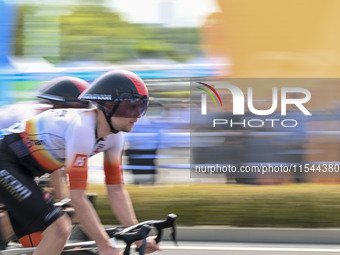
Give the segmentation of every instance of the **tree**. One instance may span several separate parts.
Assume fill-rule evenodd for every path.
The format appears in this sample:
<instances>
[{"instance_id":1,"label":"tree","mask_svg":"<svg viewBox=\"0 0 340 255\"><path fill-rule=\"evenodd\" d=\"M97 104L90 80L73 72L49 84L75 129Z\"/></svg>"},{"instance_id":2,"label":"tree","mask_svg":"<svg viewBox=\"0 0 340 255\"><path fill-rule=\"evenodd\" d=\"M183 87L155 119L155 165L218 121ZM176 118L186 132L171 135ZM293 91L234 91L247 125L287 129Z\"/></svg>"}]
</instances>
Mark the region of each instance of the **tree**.
<instances>
[{"instance_id":1,"label":"tree","mask_svg":"<svg viewBox=\"0 0 340 255\"><path fill-rule=\"evenodd\" d=\"M57 17L44 16L43 7L36 5L26 5L21 7L18 21L15 51L17 55L24 55L26 47L31 47L35 53L41 54L41 56L51 58L43 49L42 45L46 45L58 47L59 58L54 60L63 62L74 61L99 61L116 62L142 58L169 58L178 61L184 61L196 55L200 52L199 43L199 32L197 28L167 28L129 23L123 20L119 14L111 9L103 5L103 1L87 0L80 5L56 6L60 11L58 18L58 25L54 36L47 28L48 22L52 23ZM27 33L33 31L25 31L23 28L27 19L24 18L31 15L37 20L44 20L44 22L36 22L34 34L35 43L27 46ZM48 8L54 8L52 5ZM54 42L58 39L58 43Z\"/></svg>"}]
</instances>

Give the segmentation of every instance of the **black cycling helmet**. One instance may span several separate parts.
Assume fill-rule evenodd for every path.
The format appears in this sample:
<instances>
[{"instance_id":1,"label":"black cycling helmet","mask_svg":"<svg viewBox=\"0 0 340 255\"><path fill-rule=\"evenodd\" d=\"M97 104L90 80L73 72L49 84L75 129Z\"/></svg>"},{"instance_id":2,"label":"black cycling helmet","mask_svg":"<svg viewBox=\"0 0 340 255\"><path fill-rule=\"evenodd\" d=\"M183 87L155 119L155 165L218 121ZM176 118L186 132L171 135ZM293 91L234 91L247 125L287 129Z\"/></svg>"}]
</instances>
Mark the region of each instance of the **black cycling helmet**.
<instances>
[{"instance_id":1,"label":"black cycling helmet","mask_svg":"<svg viewBox=\"0 0 340 255\"><path fill-rule=\"evenodd\" d=\"M79 95L86 89L90 86L89 83L84 80L74 77L65 76L63 77L59 77L54 79L50 81L41 89L39 95L36 97L47 100L54 102L69 103L84 103L78 99Z\"/></svg>"},{"instance_id":2,"label":"black cycling helmet","mask_svg":"<svg viewBox=\"0 0 340 255\"><path fill-rule=\"evenodd\" d=\"M102 110L111 129L111 132L116 133L119 132L113 128L110 120L112 116L116 117L137 118L144 115L148 107L149 97L148 89L143 81L139 76L132 72L124 70L120 70L116 71L109 71L101 76L92 83L90 87L81 94L78 99L91 101L97 103L98 107Z\"/></svg>"}]
</instances>

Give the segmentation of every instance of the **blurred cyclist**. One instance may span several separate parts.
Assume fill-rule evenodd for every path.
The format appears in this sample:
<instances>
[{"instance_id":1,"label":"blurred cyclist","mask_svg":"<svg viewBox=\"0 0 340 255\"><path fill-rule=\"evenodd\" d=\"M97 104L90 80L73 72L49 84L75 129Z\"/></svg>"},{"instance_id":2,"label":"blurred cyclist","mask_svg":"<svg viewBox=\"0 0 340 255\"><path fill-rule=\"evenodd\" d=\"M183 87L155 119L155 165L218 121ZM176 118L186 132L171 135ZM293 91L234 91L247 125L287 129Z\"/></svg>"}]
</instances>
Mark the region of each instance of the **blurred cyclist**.
<instances>
[{"instance_id":1,"label":"blurred cyclist","mask_svg":"<svg viewBox=\"0 0 340 255\"><path fill-rule=\"evenodd\" d=\"M0 129L8 128L10 126L20 121L29 119L42 112L50 109L63 108L87 108L89 104L78 99L79 95L86 89L89 87L89 83L84 80L75 77L63 76L54 79L46 83L38 92L37 97L43 100L37 101L30 103L19 103L0 108ZM59 200L63 199L66 195L61 183L62 170L56 171L50 176L54 190L54 199Z\"/></svg>"},{"instance_id":2,"label":"blurred cyclist","mask_svg":"<svg viewBox=\"0 0 340 255\"><path fill-rule=\"evenodd\" d=\"M88 165L88 157L100 152L104 152L104 167L109 201L120 223L125 226L136 224L137 221L129 195L124 186L121 165L123 138L119 131L130 132L138 119L145 114L148 104L148 90L143 81L134 73L127 71L113 71L103 75L93 82L91 86L78 98L90 101L98 106L93 109L56 109L48 110L27 121L11 127L0 142L0 183L0 201L4 202L16 218L20 219L21 227L14 228L19 237L30 233L43 231L43 237L34 254L60 254L69 235L71 227L70 219L58 209L54 207L50 198L44 197L43 193L33 181L33 177L41 175L46 172L52 172L64 165L69 175L70 194L77 218L87 233L96 243L101 255L114 255L119 254L118 250L112 246L95 210L85 194L87 185ZM146 251L149 253L160 249L153 239L148 239ZM138 241L137 246L142 243Z\"/></svg>"},{"instance_id":3,"label":"blurred cyclist","mask_svg":"<svg viewBox=\"0 0 340 255\"><path fill-rule=\"evenodd\" d=\"M52 109L65 108L86 108L89 106L89 102L79 100L78 98L82 92L86 90L90 85L87 81L79 78L67 76L63 76L52 80L46 83L39 92L37 96L39 98L47 105L51 105ZM54 188L53 192L55 200L61 200L67 196L65 191L62 186L62 179L63 175L61 170L52 172L54 173L49 176L52 182L51 184Z\"/></svg>"},{"instance_id":4,"label":"blurred cyclist","mask_svg":"<svg viewBox=\"0 0 340 255\"><path fill-rule=\"evenodd\" d=\"M39 101L36 101L29 103L26 102L13 104L0 108L0 129L6 128L15 123L24 120L28 119L46 110L53 108L86 108L88 105L88 103L83 101L78 100L79 95L87 88L89 87L89 84L84 80L74 77L66 76L62 76L54 79L46 83L43 87L38 93L37 97L43 100Z\"/></svg>"}]
</instances>

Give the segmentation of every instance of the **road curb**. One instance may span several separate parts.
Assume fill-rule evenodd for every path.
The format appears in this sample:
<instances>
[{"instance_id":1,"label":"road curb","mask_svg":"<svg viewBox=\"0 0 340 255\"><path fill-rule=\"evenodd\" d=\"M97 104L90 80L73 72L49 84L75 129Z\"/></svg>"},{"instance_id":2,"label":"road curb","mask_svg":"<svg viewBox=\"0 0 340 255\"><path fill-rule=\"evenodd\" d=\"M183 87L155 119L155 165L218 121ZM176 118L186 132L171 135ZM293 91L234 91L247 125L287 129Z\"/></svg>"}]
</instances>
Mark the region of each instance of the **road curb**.
<instances>
[{"instance_id":1,"label":"road curb","mask_svg":"<svg viewBox=\"0 0 340 255\"><path fill-rule=\"evenodd\" d=\"M293 243L316 244L340 244L340 229L310 229L288 228L245 228L223 227L217 227L197 226L195 227L177 227L177 231L178 241L201 241L224 242L243 242L266 243ZM168 233L168 230L164 235L163 240L170 240Z\"/></svg>"}]
</instances>

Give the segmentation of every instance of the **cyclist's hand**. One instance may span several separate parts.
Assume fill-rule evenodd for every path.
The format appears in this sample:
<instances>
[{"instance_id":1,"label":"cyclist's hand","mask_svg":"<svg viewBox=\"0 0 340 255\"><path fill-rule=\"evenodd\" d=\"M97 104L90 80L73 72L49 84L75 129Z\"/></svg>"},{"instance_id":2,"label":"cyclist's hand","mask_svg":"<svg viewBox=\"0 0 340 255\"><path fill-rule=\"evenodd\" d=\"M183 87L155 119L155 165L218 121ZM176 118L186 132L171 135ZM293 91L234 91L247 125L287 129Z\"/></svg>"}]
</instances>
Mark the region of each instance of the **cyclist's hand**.
<instances>
[{"instance_id":1,"label":"cyclist's hand","mask_svg":"<svg viewBox=\"0 0 340 255\"><path fill-rule=\"evenodd\" d=\"M155 240L156 236L151 236L146 239L146 245L145 252L146 254L161 250L160 246ZM140 241L136 242L137 248L139 248L142 243L143 242Z\"/></svg>"},{"instance_id":2,"label":"cyclist's hand","mask_svg":"<svg viewBox=\"0 0 340 255\"><path fill-rule=\"evenodd\" d=\"M123 255L123 251L121 251L118 249L111 247L104 247L106 248L99 249L99 254L102 255Z\"/></svg>"}]
</instances>

